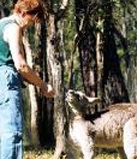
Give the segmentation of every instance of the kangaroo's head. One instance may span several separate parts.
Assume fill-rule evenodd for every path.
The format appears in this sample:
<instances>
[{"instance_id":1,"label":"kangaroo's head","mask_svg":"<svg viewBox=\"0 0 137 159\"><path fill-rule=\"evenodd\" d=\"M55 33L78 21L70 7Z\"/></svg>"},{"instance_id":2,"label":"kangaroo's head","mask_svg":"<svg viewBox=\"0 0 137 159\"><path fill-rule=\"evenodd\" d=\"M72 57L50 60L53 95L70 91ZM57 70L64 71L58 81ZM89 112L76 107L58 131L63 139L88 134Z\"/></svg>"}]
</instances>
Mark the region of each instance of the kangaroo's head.
<instances>
[{"instance_id":1,"label":"kangaroo's head","mask_svg":"<svg viewBox=\"0 0 137 159\"><path fill-rule=\"evenodd\" d=\"M87 111L87 109L88 111L90 107L91 108L95 109L95 105L100 101L100 99L95 97L89 97L87 96L83 93L79 91L69 90L66 95L66 100L71 109L73 113L78 114L83 116Z\"/></svg>"}]
</instances>

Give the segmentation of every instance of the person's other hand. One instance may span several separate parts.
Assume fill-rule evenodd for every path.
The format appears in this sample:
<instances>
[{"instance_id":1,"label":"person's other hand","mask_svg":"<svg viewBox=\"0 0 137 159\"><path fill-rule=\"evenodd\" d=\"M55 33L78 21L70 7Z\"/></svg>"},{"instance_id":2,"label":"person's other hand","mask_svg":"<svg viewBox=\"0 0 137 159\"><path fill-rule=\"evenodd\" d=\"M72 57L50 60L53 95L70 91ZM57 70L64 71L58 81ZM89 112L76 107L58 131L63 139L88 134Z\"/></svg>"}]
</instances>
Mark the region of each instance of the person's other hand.
<instances>
[{"instance_id":1,"label":"person's other hand","mask_svg":"<svg viewBox=\"0 0 137 159\"><path fill-rule=\"evenodd\" d=\"M54 93L55 93L53 88L50 84L44 83L41 88L41 90L44 96L46 96L48 98L53 98L54 97Z\"/></svg>"}]
</instances>

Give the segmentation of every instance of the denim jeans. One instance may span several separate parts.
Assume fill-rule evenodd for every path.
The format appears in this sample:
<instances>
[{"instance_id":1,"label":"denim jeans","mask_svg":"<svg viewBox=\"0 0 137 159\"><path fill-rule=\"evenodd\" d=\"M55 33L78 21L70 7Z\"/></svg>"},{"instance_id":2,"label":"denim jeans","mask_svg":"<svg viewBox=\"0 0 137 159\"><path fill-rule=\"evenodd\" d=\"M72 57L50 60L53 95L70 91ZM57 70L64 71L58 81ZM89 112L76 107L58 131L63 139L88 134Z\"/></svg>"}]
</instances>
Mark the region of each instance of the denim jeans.
<instances>
[{"instance_id":1,"label":"denim jeans","mask_svg":"<svg viewBox=\"0 0 137 159\"><path fill-rule=\"evenodd\" d=\"M0 66L0 159L22 159L22 100L20 84L20 78L15 68L8 66L7 66L3 65L5 66Z\"/></svg>"}]
</instances>

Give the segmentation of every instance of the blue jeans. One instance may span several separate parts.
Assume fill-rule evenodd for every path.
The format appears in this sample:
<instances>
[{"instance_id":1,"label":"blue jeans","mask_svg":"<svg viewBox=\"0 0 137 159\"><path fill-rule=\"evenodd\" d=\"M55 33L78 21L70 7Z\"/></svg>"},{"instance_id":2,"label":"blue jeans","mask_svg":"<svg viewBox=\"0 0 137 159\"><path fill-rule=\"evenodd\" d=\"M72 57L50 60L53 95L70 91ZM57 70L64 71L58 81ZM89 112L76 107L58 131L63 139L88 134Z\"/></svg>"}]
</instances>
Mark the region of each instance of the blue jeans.
<instances>
[{"instance_id":1,"label":"blue jeans","mask_svg":"<svg viewBox=\"0 0 137 159\"><path fill-rule=\"evenodd\" d=\"M3 65L5 66L0 66L0 159L22 159L22 131L23 127L22 120L22 100L20 82L20 78L15 68L8 66Z\"/></svg>"}]
</instances>

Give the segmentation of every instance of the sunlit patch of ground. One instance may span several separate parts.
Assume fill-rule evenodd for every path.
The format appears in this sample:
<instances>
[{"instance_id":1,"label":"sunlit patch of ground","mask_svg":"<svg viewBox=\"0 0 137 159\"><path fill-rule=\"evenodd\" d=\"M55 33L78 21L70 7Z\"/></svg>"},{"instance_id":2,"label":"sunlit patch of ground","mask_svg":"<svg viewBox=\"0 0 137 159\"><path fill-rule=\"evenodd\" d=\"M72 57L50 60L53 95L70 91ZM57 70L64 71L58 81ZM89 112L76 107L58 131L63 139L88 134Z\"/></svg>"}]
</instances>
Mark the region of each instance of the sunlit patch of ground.
<instances>
[{"instance_id":1,"label":"sunlit patch of ground","mask_svg":"<svg viewBox=\"0 0 137 159\"><path fill-rule=\"evenodd\" d=\"M44 151L40 150L26 150L28 151L24 151L24 159L49 159L52 155L52 151L48 151L42 150Z\"/></svg>"},{"instance_id":2,"label":"sunlit patch of ground","mask_svg":"<svg viewBox=\"0 0 137 159\"><path fill-rule=\"evenodd\" d=\"M119 155L117 153L111 154L106 154L108 153L104 154L100 154L95 157L95 159L120 159Z\"/></svg>"},{"instance_id":3,"label":"sunlit patch of ground","mask_svg":"<svg viewBox=\"0 0 137 159\"><path fill-rule=\"evenodd\" d=\"M25 150L24 153L24 159L51 159L53 155L53 151L39 150L29 149L31 150ZM100 154L95 157L94 159L120 159L119 155L116 153L105 153L107 152ZM61 158L63 159L67 159L65 155ZM79 157L78 159L80 159Z\"/></svg>"}]
</instances>

